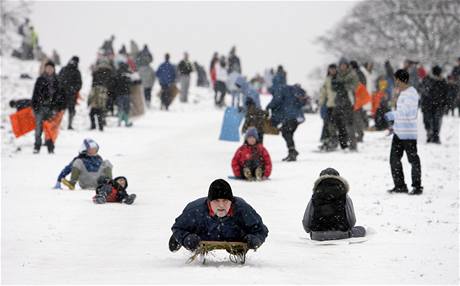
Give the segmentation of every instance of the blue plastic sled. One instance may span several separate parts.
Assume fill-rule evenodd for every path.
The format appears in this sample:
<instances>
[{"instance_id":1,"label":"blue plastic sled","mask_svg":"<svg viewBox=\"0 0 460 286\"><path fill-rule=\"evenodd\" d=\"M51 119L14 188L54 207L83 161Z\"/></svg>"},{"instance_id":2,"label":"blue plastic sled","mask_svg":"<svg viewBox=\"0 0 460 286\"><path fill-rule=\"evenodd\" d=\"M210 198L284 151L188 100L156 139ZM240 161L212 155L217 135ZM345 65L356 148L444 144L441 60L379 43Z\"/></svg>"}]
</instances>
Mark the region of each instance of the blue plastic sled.
<instances>
[{"instance_id":1,"label":"blue plastic sled","mask_svg":"<svg viewBox=\"0 0 460 286\"><path fill-rule=\"evenodd\" d=\"M240 125L244 115L242 112L238 112L238 109L234 107L227 107L225 110L223 121L219 138L219 140L235 142L240 142L240 132L239 134Z\"/></svg>"}]
</instances>

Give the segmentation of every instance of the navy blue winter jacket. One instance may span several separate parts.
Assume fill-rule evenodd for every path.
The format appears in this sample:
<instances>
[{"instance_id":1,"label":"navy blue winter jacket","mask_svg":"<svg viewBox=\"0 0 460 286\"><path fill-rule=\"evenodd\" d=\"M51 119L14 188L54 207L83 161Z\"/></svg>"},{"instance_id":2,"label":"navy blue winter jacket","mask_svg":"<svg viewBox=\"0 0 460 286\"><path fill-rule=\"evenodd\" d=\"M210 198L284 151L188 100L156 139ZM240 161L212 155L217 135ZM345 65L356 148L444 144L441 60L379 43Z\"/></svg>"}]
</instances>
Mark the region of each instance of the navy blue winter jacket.
<instances>
[{"instance_id":1,"label":"navy blue winter jacket","mask_svg":"<svg viewBox=\"0 0 460 286\"><path fill-rule=\"evenodd\" d=\"M104 162L103 161L102 157L98 155L94 156L90 156L85 153L87 152L80 152L78 156L74 157L71 162L67 165L63 169L58 176L57 181L59 182L69 174L71 173L73 164L75 160L79 159L83 159L82 160L87 170L91 172L97 172L102 164Z\"/></svg>"},{"instance_id":2,"label":"navy blue winter jacket","mask_svg":"<svg viewBox=\"0 0 460 286\"><path fill-rule=\"evenodd\" d=\"M271 121L273 126L286 123L288 120L305 118L303 116L302 106L307 102L299 97L305 96L305 93L300 87L288 85L284 85L279 87L279 89L273 95L271 102L267 105L267 109L271 109L272 111Z\"/></svg>"},{"instance_id":3,"label":"navy blue winter jacket","mask_svg":"<svg viewBox=\"0 0 460 286\"><path fill-rule=\"evenodd\" d=\"M241 198L235 196L232 204L230 214L222 218L215 216L211 217L208 205L207 197L203 197L188 204L181 215L177 217L172 228L173 234L177 241L182 245L186 236L193 233L198 235L202 241L233 241L246 242L246 235L250 234L256 236L263 243L268 234L268 230L261 218L253 208Z\"/></svg>"},{"instance_id":4,"label":"navy blue winter jacket","mask_svg":"<svg viewBox=\"0 0 460 286\"><path fill-rule=\"evenodd\" d=\"M163 62L159 67L156 73L156 75L162 87L167 87L173 83L175 82L176 75L176 71L174 66L169 62Z\"/></svg>"}]
</instances>

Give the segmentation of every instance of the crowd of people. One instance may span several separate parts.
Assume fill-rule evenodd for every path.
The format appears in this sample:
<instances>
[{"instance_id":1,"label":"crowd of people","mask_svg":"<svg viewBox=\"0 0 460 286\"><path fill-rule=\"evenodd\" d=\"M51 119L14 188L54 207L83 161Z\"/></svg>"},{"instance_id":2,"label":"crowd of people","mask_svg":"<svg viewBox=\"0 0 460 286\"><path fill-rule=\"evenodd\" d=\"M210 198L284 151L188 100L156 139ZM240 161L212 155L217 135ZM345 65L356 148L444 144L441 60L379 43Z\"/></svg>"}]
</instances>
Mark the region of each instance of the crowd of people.
<instances>
[{"instance_id":1,"label":"crowd of people","mask_svg":"<svg viewBox=\"0 0 460 286\"><path fill-rule=\"evenodd\" d=\"M152 91L157 79L161 88L159 94L161 109L168 110L177 94L181 103L188 103L191 74L197 72L197 86L213 88L215 107L220 108L226 106L225 95L231 93L231 106L244 114L242 131L245 135L243 143L236 151L230 163L235 179L254 181L268 180L272 173L272 161L269 151L263 144L265 134L281 134L286 143L287 156L281 160L288 162L296 161L299 154L294 139L295 131L305 120L303 107L310 99L300 84L288 84L287 73L282 66L267 70L263 77L257 75L249 81L242 72L241 61L234 46L227 57L214 52L209 69L210 83L204 68L196 62L192 63L186 51L176 66L167 52L156 70L152 67L153 56L146 44L140 49L135 41L131 39L129 53L124 44L116 54L113 45L115 35L104 41L91 68L92 82L87 102L89 108L90 128L104 131L107 115L118 116L118 126L132 127L132 108L138 106L150 108L152 103ZM434 65L429 74L419 62L406 60L402 68L395 71L389 61L384 62L382 74L377 75L371 62L360 63L343 58L328 66L326 78L321 88L318 103L323 123L320 150L330 152L339 148L357 152L359 143L364 143L365 131L389 129L393 136L390 154L390 167L394 185L389 193L423 194L421 178L421 161L417 152L417 112L421 109L428 142L440 144L442 117L460 108L460 60L445 80L441 66ZM247 243L248 249L257 249L264 243L269 231L255 210L241 198L234 197L230 184L220 178L211 183L207 197L198 199L187 205L172 227L169 249L174 252L183 247L195 251L202 241L235 241ZM303 227L313 240L331 240L366 236L366 229L355 225L356 220L347 182L334 168L322 170L319 178L314 182L313 193L304 214ZM42 143L43 126L52 121L58 126L66 109L68 113L68 129L72 130L82 79L78 66L80 57L74 55L65 66L56 74L54 61L47 59L35 84L31 100L24 99L10 102L18 110L30 107L35 115L35 138L34 153L39 153ZM127 193L128 181L125 176L112 177L112 163L98 155L99 146L93 139L85 139L79 153L58 175L55 188L60 189L64 185L73 191L77 183L84 189L95 189L97 194L93 197L94 203L118 202L132 204L137 195ZM411 165L412 190L405 183L401 161L404 151ZM25 41L21 58L28 59L35 45ZM264 109L261 104L260 95L263 91L270 93L273 97ZM55 137L46 135L45 142L49 153L53 153ZM55 52L52 58L61 60ZM26 24L22 29L31 30Z\"/></svg>"}]
</instances>

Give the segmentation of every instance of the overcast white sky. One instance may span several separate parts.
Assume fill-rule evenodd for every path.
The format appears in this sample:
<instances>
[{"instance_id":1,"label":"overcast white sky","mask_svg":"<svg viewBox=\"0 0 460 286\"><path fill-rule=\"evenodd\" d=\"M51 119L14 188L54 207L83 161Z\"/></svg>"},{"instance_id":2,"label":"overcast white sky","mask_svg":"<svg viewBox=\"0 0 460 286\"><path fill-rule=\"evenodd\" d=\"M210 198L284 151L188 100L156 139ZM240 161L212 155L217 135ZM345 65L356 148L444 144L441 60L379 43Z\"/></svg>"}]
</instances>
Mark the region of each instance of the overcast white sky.
<instances>
[{"instance_id":1,"label":"overcast white sky","mask_svg":"<svg viewBox=\"0 0 460 286\"><path fill-rule=\"evenodd\" d=\"M33 2L31 20L39 35L39 41L47 54L55 47L61 55L61 61L66 62L74 54L80 56L82 68L88 68L89 64L95 59L96 53L102 42L112 34L116 35L115 50L119 49L122 43L129 44L129 39L134 39L140 47L146 42L154 56L154 68L158 67L162 60L165 52L170 52L173 62L178 62L184 51L188 51L192 60L196 60L207 67L214 51L227 55L232 45L237 45L237 53L240 57L244 74L250 77L268 67L274 67L281 63L288 70L288 83L299 82L305 84L312 69L336 59L323 53L321 45L315 44L315 39L333 27L354 5L356 1L270 2L129 2L47 1Z\"/></svg>"}]
</instances>

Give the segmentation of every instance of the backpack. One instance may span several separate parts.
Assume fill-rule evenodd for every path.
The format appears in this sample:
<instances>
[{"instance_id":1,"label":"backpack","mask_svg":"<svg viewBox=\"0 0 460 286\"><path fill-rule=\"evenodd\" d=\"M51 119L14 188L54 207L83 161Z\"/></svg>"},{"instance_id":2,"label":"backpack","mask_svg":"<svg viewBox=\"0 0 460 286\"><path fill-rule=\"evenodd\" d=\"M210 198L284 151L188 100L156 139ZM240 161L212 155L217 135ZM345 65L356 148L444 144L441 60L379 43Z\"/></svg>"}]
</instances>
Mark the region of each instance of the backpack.
<instances>
[{"instance_id":1,"label":"backpack","mask_svg":"<svg viewBox=\"0 0 460 286\"><path fill-rule=\"evenodd\" d=\"M319 183L312 197L313 213L311 227L311 231L348 231L350 228L346 214L346 194L345 185L336 179L330 178Z\"/></svg>"}]
</instances>

